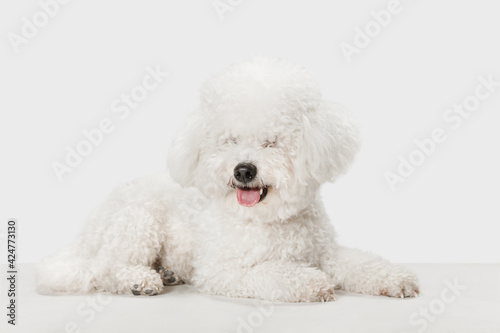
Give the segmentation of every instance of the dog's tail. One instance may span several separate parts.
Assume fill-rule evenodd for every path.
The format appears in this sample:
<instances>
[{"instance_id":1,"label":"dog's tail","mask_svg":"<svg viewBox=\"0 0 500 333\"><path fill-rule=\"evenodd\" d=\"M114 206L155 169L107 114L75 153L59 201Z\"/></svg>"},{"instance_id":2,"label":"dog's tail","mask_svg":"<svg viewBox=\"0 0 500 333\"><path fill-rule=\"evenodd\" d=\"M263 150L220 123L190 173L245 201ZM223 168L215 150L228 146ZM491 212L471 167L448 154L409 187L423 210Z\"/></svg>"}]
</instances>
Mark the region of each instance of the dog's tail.
<instances>
[{"instance_id":1,"label":"dog's tail","mask_svg":"<svg viewBox=\"0 0 500 333\"><path fill-rule=\"evenodd\" d=\"M52 256L45 259L38 265L37 274L38 282L37 291L42 294L80 294L95 291L94 283L95 279L95 275L92 271L88 259L84 258L78 254L77 245L75 244L70 246L63 248Z\"/></svg>"}]
</instances>

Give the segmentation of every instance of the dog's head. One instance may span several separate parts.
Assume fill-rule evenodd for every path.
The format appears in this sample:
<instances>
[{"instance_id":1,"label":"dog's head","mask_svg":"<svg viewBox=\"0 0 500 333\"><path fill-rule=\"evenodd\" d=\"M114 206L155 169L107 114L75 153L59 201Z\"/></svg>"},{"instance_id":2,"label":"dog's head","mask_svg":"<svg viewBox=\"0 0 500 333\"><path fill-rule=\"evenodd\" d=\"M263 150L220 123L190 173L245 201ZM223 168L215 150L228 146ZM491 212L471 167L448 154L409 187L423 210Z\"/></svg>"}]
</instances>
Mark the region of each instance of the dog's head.
<instances>
[{"instance_id":1,"label":"dog's head","mask_svg":"<svg viewBox=\"0 0 500 333\"><path fill-rule=\"evenodd\" d=\"M172 178L184 187L195 186L209 198L221 201L228 213L254 220L272 221L286 219L310 204L317 194L319 186L324 182L333 181L344 172L351 163L358 148L357 132L350 119L339 106L322 100L320 90L309 72L302 68L279 59L256 58L251 61L233 66L229 71L212 79L203 88L201 106L190 117L172 144L168 159L169 170Z\"/></svg>"}]
</instances>

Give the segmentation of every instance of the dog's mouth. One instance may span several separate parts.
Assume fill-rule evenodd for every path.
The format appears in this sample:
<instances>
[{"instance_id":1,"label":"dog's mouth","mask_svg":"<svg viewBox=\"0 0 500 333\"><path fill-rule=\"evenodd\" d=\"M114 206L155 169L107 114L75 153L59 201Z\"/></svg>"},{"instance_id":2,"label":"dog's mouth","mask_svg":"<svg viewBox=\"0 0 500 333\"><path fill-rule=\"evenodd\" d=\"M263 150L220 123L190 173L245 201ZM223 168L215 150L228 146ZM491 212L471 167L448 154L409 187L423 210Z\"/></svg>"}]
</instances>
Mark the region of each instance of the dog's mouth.
<instances>
[{"instance_id":1,"label":"dog's mouth","mask_svg":"<svg viewBox=\"0 0 500 333\"><path fill-rule=\"evenodd\" d=\"M246 207L251 207L262 201L267 195L268 191L267 187L260 188L238 187L237 186L237 190L236 194L237 198L239 204Z\"/></svg>"}]
</instances>

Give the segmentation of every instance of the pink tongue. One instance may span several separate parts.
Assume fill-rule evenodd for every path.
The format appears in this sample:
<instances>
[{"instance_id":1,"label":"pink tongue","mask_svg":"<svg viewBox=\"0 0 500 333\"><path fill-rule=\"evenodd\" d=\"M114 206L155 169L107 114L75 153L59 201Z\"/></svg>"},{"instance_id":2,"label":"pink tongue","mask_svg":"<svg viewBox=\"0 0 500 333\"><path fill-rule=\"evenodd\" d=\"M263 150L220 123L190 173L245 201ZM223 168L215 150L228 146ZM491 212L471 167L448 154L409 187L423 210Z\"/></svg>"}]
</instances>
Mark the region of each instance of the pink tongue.
<instances>
[{"instance_id":1,"label":"pink tongue","mask_svg":"<svg viewBox=\"0 0 500 333\"><path fill-rule=\"evenodd\" d=\"M237 191L237 199L240 205L244 206L249 207L253 206L259 202L260 198L260 189L248 189L250 190L238 188Z\"/></svg>"}]
</instances>

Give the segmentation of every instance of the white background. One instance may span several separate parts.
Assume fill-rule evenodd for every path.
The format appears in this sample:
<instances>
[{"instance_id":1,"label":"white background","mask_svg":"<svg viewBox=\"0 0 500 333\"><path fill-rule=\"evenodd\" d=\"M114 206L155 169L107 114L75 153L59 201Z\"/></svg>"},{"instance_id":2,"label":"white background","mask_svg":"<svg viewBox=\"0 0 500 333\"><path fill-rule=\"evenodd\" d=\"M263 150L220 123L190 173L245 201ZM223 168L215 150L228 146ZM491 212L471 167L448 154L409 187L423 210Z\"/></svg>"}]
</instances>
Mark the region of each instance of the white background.
<instances>
[{"instance_id":1,"label":"white background","mask_svg":"<svg viewBox=\"0 0 500 333\"><path fill-rule=\"evenodd\" d=\"M166 152L170 142L185 115L197 105L200 86L206 79L237 61L246 60L256 54L284 57L309 68L318 79L326 98L339 101L350 109L359 123L363 144L362 150L350 172L335 184L324 185L323 198L342 243L378 253L396 262L499 262L500 256L498 236L500 184L499 131L500 87L455 131L441 119L445 111L474 92L480 75L500 80L499 2L495 1L401 1L402 11L348 63L338 46L343 42L353 43L356 27L363 29L373 18L369 13L387 8L388 1L242 1L221 19L210 1L119 1L73 0L67 4L16 53L7 37L10 32L20 34L24 16L30 20L41 9L37 1L3 1L0 5L0 143L1 147L0 220L16 217L19 222L19 262L35 262L74 240L89 213L115 186L139 176L164 170ZM54 161L64 163L67 145L74 147L83 137L80 131L94 129L102 118L112 118L116 129L60 183L50 167ZM413 140L428 138L435 127L445 128L448 138L405 182L391 191L384 177L386 171L396 172L399 155L408 156L416 147ZM111 102L141 83L148 66L157 66L170 73L169 77L122 121L111 110Z\"/></svg>"}]
</instances>

